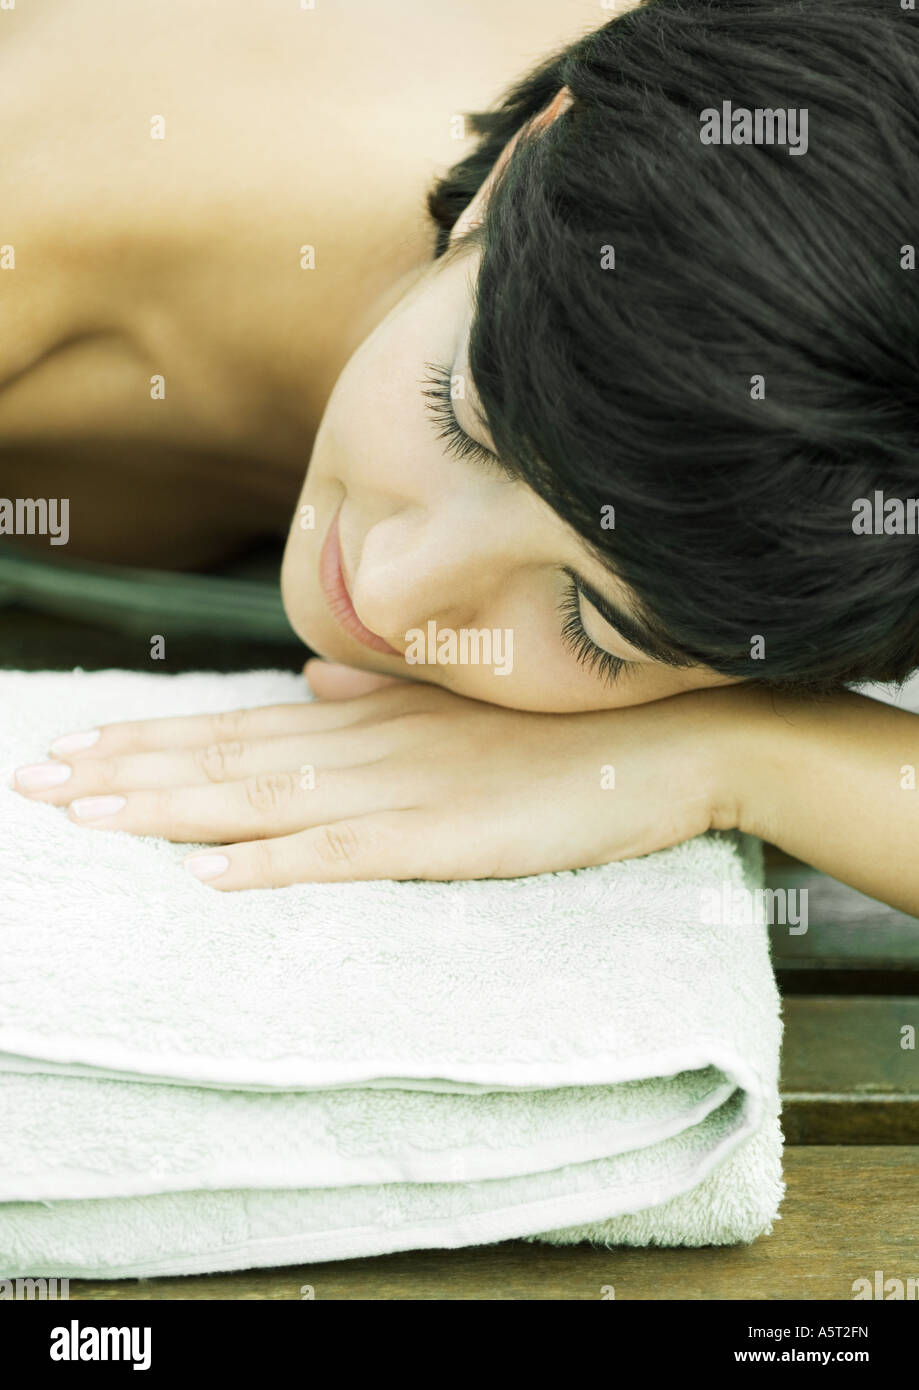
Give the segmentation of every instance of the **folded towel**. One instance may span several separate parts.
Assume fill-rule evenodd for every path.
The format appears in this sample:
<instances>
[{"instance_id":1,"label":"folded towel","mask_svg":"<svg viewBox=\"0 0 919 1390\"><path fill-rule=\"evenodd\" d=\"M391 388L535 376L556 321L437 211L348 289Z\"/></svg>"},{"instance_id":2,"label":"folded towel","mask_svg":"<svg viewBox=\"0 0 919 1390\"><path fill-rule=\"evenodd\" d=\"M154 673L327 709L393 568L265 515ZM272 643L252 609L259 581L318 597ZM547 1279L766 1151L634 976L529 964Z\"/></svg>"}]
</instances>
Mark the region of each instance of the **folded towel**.
<instances>
[{"instance_id":1,"label":"folded towel","mask_svg":"<svg viewBox=\"0 0 919 1390\"><path fill-rule=\"evenodd\" d=\"M496 881L321 884L222 894L191 878L179 864L189 846L76 827L56 808L28 801L2 785L0 811L0 1274L112 1278L215 1271L523 1238L632 1244L700 1245L746 1242L771 1229L782 1192L777 1080L780 1022L764 924L703 910L703 894L760 885L759 842L734 834L709 834L665 852L599 868ZM166 676L76 671L71 674L0 673L0 724L7 767L36 760L60 732L124 718L218 710L307 699L302 679L280 672Z\"/></svg>"}]
</instances>

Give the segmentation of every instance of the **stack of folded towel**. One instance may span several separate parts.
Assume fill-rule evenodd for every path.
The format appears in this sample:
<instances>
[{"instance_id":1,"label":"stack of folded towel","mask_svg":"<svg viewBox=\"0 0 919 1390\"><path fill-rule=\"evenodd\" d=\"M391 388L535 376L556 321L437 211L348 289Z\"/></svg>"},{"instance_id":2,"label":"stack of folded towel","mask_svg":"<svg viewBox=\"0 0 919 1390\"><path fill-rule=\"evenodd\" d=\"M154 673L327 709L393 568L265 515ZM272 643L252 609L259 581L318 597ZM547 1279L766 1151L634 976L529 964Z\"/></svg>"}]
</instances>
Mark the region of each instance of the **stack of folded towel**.
<instances>
[{"instance_id":1,"label":"stack of folded towel","mask_svg":"<svg viewBox=\"0 0 919 1390\"><path fill-rule=\"evenodd\" d=\"M712 834L640 860L516 880L295 885L281 890L218 893L181 868L188 846L77 827L60 811L0 787L0 1276L130 1277L283 1265L425 1247L454 1247L524 1237L562 1243L698 1245L746 1242L770 1230L782 1193L777 1083L780 1022L764 924L711 912L711 901L761 884L758 843L740 835ZM221 710L309 698L301 678L278 672L167 676L77 671L70 674L0 672L0 722L7 781L14 765L41 760L55 735L116 719Z\"/></svg>"}]
</instances>

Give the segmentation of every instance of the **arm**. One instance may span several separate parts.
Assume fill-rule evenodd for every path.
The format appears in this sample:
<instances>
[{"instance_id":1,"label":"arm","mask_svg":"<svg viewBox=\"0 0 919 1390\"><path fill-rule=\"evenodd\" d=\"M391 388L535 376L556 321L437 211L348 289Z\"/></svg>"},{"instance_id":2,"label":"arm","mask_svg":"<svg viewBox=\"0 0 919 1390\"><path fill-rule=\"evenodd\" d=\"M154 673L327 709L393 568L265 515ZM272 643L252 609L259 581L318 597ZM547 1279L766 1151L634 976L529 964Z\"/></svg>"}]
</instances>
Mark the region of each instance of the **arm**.
<instances>
[{"instance_id":1,"label":"arm","mask_svg":"<svg viewBox=\"0 0 919 1390\"><path fill-rule=\"evenodd\" d=\"M738 827L763 838L818 869L909 914L919 915L919 716L850 692L814 701L736 688L710 693L714 700L726 695L726 755L721 774L729 794L721 793Z\"/></svg>"},{"instance_id":2,"label":"arm","mask_svg":"<svg viewBox=\"0 0 919 1390\"><path fill-rule=\"evenodd\" d=\"M308 672L319 700L232 713L109 724L92 740L53 750L55 765L20 770L16 784L28 796L68 808L77 825L221 845L206 857L209 883L221 890L347 879L513 877L598 864L651 853L714 828L748 830L885 901L919 912L919 872L912 846L919 828L919 792L900 790L900 769L919 748L919 719L851 694L811 704L740 686L702 690L616 710L577 714L533 714L464 699L432 685L385 679L315 661Z\"/></svg>"}]
</instances>

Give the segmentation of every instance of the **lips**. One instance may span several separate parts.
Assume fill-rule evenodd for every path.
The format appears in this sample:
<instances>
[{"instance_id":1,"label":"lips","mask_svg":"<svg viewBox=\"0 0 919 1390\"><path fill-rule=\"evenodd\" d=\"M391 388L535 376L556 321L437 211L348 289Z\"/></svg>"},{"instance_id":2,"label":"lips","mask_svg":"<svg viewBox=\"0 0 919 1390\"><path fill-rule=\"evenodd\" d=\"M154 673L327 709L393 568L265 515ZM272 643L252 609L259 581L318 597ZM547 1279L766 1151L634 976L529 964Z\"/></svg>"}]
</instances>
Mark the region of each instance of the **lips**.
<instances>
[{"instance_id":1,"label":"lips","mask_svg":"<svg viewBox=\"0 0 919 1390\"><path fill-rule=\"evenodd\" d=\"M345 632L370 649L387 655L400 656L399 652L363 625L353 606L343 575L338 533L339 509L333 519L322 548L319 564L319 581L329 609Z\"/></svg>"}]
</instances>

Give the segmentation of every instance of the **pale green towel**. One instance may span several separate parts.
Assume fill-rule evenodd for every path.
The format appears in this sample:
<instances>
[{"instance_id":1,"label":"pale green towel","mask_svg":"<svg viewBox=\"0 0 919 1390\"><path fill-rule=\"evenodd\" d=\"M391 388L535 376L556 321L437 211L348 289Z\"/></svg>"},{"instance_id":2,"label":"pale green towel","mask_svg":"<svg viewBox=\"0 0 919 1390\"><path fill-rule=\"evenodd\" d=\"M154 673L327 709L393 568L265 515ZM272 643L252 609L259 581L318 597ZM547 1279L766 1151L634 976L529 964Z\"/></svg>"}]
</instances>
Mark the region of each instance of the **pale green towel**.
<instances>
[{"instance_id":1,"label":"pale green towel","mask_svg":"<svg viewBox=\"0 0 919 1390\"><path fill-rule=\"evenodd\" d=\"M216 893L183 872L181 845L80 829L53 807L32 803L0 784L0 1111L0 1274L117 1277L221 1270L496 1241L509 1237L684 1245L749 1241L770 1229L782 1193L777 1081L780 1023L765 926L704 920L702 892L761 884L758 842L716 833L659 854L601 868L514 880L300 885L268 892ZM290 674L158 676L105 672L0 676L0 709L8 766L38 759L57 733L106 720L300 700L304 684Z\"/></svg>"}]
</instances>

